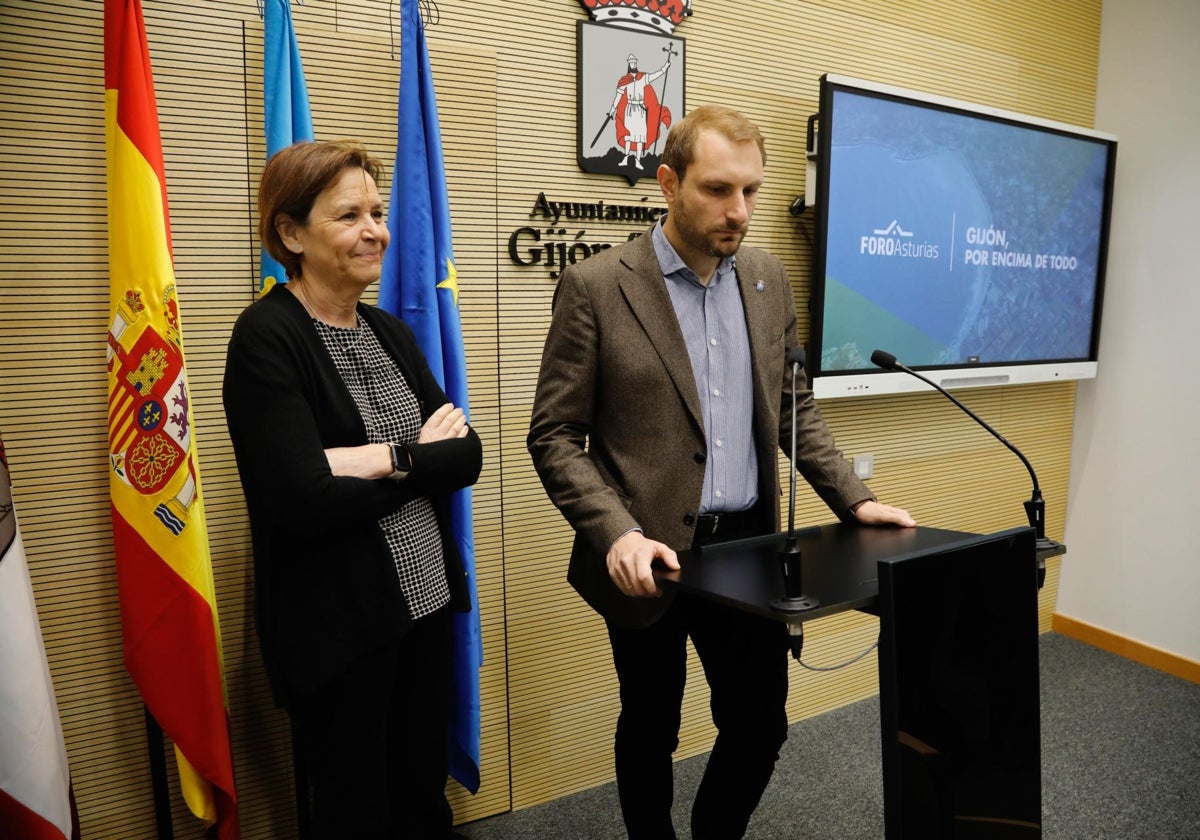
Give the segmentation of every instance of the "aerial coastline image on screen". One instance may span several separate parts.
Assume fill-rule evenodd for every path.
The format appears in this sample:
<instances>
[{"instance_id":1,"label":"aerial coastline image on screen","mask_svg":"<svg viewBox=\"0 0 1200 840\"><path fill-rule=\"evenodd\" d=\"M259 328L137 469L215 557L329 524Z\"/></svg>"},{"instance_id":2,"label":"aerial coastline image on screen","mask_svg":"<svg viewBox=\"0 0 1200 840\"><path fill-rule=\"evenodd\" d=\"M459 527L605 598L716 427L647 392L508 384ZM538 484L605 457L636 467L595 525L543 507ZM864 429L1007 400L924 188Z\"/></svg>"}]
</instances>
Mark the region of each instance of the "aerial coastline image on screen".
<instances>
[{"instance_id":1,"label":"aerial coastline image on screen","mask_svg":"<svg viewBox=\"0 0 1200 840\"><path fill-rule=\"evenodd\" d=\"M875 347L886 347L910 367L1084 359L1089 356L1108 149L1100 140L836 90L831 131L821 371L872 369L869 356Z\"/></svg>"}]
</instances>

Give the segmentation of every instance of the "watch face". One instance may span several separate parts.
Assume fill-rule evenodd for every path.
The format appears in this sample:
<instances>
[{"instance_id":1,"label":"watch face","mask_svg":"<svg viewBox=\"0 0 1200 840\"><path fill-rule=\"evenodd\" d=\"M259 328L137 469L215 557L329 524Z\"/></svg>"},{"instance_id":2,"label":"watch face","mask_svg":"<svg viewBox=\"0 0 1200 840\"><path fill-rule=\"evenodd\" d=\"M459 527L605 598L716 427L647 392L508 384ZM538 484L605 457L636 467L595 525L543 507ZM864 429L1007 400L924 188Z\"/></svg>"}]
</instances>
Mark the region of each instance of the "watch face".
<instances>
[{"instance_id":1,"label":"watch face","mask_svg":"<svg viewBox=\"0 0 1200 840\"><path fill-rule=\"evenodd\" d=\"M400 473L407 473L411 468L411 454L405 446L398 444L392 444L390 448L393 471Z\"/></svg>"}]
</instances>

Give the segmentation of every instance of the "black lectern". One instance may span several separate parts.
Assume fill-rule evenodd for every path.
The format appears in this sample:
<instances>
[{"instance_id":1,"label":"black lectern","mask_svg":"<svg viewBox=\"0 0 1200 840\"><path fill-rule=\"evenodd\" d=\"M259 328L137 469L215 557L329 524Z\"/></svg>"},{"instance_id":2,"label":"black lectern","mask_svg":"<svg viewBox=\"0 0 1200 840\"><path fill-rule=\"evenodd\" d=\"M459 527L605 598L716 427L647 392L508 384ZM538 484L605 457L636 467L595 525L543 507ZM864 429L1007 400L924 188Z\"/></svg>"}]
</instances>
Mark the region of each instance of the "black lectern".
<instances>
[{"instance_id":1,"label":"black lectern","mask_svg":"<svg viewBox=\"0 0 1200 840\"><path fill-rule=\"evenodd\" d=\"M660 578L694 594L782 621L805 621L854 608L880 616L879 677L886 837L890 840L1018 840L1041 837L1041 801L1037 594L1037 563L1033 528L1020 528L984 536L931 528L877 528L837 524L797 531L804 593L818 603L812 610L786 615L771 607L785 592L777 554L787 536L775 535L706 546L700 551L680 553L681 570L659 573Z\"/></svg>"}]
</instances>

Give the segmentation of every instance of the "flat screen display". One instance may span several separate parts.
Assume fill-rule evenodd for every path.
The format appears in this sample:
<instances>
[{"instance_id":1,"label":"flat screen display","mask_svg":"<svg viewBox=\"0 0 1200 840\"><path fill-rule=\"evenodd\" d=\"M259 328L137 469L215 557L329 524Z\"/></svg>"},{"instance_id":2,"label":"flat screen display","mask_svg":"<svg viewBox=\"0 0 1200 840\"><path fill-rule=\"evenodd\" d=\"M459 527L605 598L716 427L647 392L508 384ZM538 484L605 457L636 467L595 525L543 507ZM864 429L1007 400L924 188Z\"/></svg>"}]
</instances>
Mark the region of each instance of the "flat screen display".
<instances>
[{"instance_id":1,"label":"flat screen display","mask_svg":"<svg viewBox=\"0 0 1200 840\"><path fill-rule=\"evenodd\" d=\"M1088 130L828 74L822 79L816 155L817 233L809 370L817 396L855 396L929 387L910 376L876 370L869 359L880 348L947 388L1094 377L1095 373L1116 148L1116 138Z\"/></svg>"}]
</instances>

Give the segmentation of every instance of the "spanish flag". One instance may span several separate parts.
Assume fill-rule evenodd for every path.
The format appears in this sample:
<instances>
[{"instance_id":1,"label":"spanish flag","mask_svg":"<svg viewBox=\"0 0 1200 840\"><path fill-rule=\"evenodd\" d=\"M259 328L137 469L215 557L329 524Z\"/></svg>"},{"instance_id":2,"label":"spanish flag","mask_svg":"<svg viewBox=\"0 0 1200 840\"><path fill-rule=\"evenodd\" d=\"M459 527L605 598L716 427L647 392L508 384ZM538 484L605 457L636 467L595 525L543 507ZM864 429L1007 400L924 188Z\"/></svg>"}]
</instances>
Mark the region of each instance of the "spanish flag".
<instances>
[{"instance_id":1,"label":"spanish flag","mask_svg":"<svg viewBox=\"0 0 1200 840\"><path fill-rule=\"evenodd\" d=\"M217 824L219 840L234 840L240 837L216 603L172 260L163 159L149 51L139 0L105 0L105 88L110 284L110 326L107 338L110 481L113 536L122 616L125 664L148 710L174 744L183 794L189 809L208 825Z\"/></svg>"}]
</instances>

